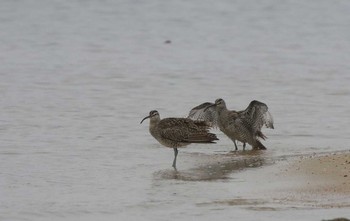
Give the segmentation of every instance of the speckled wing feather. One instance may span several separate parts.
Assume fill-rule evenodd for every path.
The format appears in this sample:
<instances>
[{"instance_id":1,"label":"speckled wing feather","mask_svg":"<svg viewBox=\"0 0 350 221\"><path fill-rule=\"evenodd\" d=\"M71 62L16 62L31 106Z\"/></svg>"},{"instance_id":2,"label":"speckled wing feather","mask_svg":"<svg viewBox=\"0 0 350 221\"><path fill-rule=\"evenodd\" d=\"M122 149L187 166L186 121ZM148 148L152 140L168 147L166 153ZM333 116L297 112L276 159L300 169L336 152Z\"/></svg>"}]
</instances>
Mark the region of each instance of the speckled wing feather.
<instances>
[{"instance_id":1,"label":"speckled wing feather","mask_svg":"<svg viewBox=\"0 0 350 221\"><path fill-rule=\"evenodd\" d=\"M209 123L211 127L218 127L218 115L216 111L216 106L210 106L214 104L213 103L207 102L205 102L193 108L190 112L188 116L189 119L206 121L207 122Z\"/></svg>"},{"instance_id":2,"label":"speckled wing feather","mask_svg":"<svg viewBox=\"0 0 350 221\"><path fill-rule=\"evenodd\" d=\"M260 131L263 125L264 125L268 128L274 128L273 124L273 120L272 116L268 110L267 104L254 100L249 105L245 110L239 112L243 119L247 120L254 130Z\"/></svg>"},{"instance_id":3,"label":"speckled wing feather","mask_svg":"<svg viewBox=\"0 0 350 221\"><path fill-rule=\"evenodd\" d=\"M201 121L194 121L190 119L182 118L166 118L161 120L158 126L160 130L161 135L163 138L178 142L199 143L210 143L217 139L215 134L209 133L209 126L207 122Z\"/></svg>"}]
</instances>

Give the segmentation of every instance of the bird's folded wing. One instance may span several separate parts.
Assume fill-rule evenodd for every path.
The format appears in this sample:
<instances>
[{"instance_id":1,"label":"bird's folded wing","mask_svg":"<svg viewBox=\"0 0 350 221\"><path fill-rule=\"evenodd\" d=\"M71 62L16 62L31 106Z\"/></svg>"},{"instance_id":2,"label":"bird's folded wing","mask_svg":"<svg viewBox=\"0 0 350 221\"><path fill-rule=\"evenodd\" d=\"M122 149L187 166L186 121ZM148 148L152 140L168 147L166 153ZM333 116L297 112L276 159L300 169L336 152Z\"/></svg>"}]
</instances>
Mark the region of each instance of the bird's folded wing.
<instances>
[{"instance_id":1,"label":"bird's folded wing","mask_svg":"<svg viewBox=\"0 0 350 221\"><path fill-rule=\"evenodd\" d=\"M178 142L184 142L187 138L188 140L188 131L183 129L183 128L175 126L176 127L173 127L161 130L160 135L165 139L166 139Z\"/></svg>"},{"instance_id":2,"label":"bird's folded wing","mask_svg":"<svg viewBox=\"0 0 350 221\"><path fill-rule=\"evenodd\" d=\"M185 118L165 118L159 122L158 126L160 130L160 134L163 138L179 142L183 142L187 140L190 135L193 131L202 130L199 128L203 128L205 129L201 129L205 131L207 126L203 127L198 127L193 120Z\"/></svg>"},{"instance_id":3,"label":"bird's folded wing","mask_svg":"<svg viewBox=\"0 0 350 221\"><path fill-rule=\"evenodd\" d=\"M161 136L165 139L170 140L175 142L192 143L214 143L214 141L218 139L215 134L209 133L205 130L198 130L194 131L188 128L189 129L185 128L176 126L171 128L161 130Z\"/></svg>"}]
</instances>

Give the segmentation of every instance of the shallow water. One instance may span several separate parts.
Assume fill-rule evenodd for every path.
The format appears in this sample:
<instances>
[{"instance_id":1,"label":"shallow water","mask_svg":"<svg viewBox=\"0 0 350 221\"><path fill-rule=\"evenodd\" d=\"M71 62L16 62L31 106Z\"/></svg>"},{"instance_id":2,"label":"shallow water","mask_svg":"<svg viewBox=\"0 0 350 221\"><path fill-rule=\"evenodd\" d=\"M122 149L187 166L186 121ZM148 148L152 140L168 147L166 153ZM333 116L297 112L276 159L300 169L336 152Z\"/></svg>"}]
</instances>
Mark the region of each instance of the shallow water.
<instances>
[{"instance_id":1,"label":"shallow water","mask_svg":"<svg viewBox=\"0 0 350 221\"><path fill-rule=\"evenodd\" d=\"M259 217L264 220L318 220L346 215L350 216L347 208L310 208L306 206L270 203L250 195L255 186L242 177L263 169L288 156L306 153L347 150L349 141L350 50L349 36L350 3L344 0L332 1L245 1L150 1L13 1L8 0L0 2L0 94L0 134L1 138L0 159L0 220L111 220L132 218L136 220L197 219L205 220L236 218L250 220ZM269 150L255 153L251 151L232 153L233 143L217 130L219 141L216 145L192 145L180 151L178 159L178 173L171 168L173 151L158 144L148 133L148 121L140 126L139 121L152 110L157 109L163 117L185 117L191 108L205 101L213 101L219 97L224 98L231 109L244 109L253 98L267 103L275 121L275 130L263 130L269 139L263 142Z\"/></svg>"}]
</instances>

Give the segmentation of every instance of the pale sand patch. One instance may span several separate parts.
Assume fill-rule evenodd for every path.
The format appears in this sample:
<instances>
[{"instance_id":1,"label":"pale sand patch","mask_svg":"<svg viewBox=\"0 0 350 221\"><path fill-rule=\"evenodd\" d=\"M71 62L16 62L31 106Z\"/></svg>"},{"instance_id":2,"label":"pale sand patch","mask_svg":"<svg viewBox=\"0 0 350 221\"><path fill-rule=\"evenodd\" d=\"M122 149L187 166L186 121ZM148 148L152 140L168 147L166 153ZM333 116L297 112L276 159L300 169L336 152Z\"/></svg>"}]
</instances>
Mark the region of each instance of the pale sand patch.
<instances>
[{"instance_id":1,"label":"pale sand patch","mask_svg":"<svg viewBox=\"0 0 350 221\"><path fill-rule=\"evenodd\" d=\"M350 153L332 153L319 156L315 155L315 156L300 157L299 160L291 164L287 170L288 175L297 177L301 185L303 186L299 186L299 190L324 194L331 193L338 193L344 195L350 195Z\"/></svg>"},{"instance_id":2,"label":"pale sand patch","mask_svg":"<svg viewBox=\"0 0 350 221\"><path fill-rule=\"evenodd\" d=\"M322 153L307 155L274 157L265 151L242 151L232 153L211 155L196 153L192 153L188 154L190 163L197 162L196 167L192 168L183 169L176 171L172 169L159 171L153 175L158 179L173 179L185 181L205 181L226 180L232 184L232 188L228 194L232 194L233 198L225 199L220 199L209 202L198 203L199 206L204 206L210 204L218 205L241 206L251 210L270 211L289 209L334 208L350 208L350 151L346 151L331 153ZM186 167L186 159L184 156L182 167Z\"/></svg>"},{"instance_id":3,"label":"pale sand patch","mask_svg":"<svg viewBox=\"0 0 350 221\"><path fill-rule=\"evenodd\" d=\"M331 153L307 156L301 156L289 162L285 168L281 169L279 173L278 172L276 182L281 182L283 179L283 186L277 191L280 195L276 198L284 199L285 202L300 202L306 205L321 207L350 207L350 152L343 152L341 153Z\"/></svg>"}]
</instances>

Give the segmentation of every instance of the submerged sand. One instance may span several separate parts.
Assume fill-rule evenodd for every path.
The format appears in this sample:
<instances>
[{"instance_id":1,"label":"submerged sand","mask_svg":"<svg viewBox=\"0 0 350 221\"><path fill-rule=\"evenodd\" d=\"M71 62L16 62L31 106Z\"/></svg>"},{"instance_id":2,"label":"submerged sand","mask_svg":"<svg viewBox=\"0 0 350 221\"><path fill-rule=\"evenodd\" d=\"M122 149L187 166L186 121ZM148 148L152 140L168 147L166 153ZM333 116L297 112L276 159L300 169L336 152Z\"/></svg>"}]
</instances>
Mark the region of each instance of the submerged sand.
<instances>
[{"instance_id":1,"label":"submerged sand","mask_svg":"<svg viewBox=\"0 0 350 221\"><path fill-rule=\"evenodd\" d=\"M350 151L310 154L299 156L286 156L277 159L266 152L248 152L244 153L234 153L223 156L218 154L217 158L211 156L204 160L208 165L185 172L179 172L176 179L200 181L205 180L225 179L231 176L233 180L235 198L208 202L210 204L223 204L233 206L242 206L248 209L255 210L277 210L289 208L293 209L298 208L302 209L309 208L350 208ZM233 173L236 172L242 171L242 173ZM203 159L204 155L199 158Z\"/></svg>"},{"instance_id":2,"label":"submerged sand","mask_svg":"<svg viewBox=\"0 0 350 221\"><path fill-rule=\"evenodd\" d=\"M240 206L249 210L270 211L289 209L322 208L350 208L350 151L308 154L304 155L295 155L276 157L265 151L240 151L224 154L208 155L197 153L189 153L190 158L189 162L197 161L197 167L175 171L170 169L165 171L161 171L155 174L156 179L174 179L186 181L211 181L221 179L225 180L228 179L232 181L232 198L199 203L200 206L211 204L217 205Z\"/></svg>"}]
</instances>

